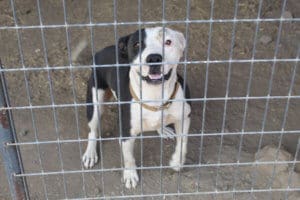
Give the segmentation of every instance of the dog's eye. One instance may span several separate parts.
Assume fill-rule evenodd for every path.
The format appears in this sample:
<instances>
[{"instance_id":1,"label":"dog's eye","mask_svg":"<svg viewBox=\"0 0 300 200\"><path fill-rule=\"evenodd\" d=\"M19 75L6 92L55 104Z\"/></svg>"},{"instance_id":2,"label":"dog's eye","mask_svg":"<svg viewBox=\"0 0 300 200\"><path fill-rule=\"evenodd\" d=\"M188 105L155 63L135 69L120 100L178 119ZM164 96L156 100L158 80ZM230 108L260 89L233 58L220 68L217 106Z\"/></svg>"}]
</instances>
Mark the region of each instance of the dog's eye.
<instances>
[{"instance_id":1,"label":"dog's eye","mask_svg":"<svg viewBox=\"0 0 300 200\"><path fill-rule=\"evenodd\" d=\"M134 43L133 47L135 48L139 48L140 44L141 43L137 42L135 43Z\"/></svg>"},{"instance_id":2,"label":"dog's eye","mask_svg":"<svg viewBox=\"0 0 300 200\"><path fill-rule=\"evenodd\" d=\"M165 43L165 45L169 46L170 44L171 46L172 41L170 40L166 40Z\"/></svg>"}]
</instances>

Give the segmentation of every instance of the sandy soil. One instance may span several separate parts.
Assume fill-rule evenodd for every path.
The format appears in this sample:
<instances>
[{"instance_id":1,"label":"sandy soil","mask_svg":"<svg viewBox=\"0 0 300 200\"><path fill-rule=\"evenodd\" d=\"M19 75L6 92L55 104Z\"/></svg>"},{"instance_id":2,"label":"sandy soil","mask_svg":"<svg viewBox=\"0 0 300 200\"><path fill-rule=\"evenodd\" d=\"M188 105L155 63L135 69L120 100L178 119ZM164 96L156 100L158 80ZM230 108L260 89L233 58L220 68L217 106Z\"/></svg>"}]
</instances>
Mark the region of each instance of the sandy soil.
<instances>
[{"instance_id":1,"label":"sandy soil","mask_svg":"<svg viewBox=\"0 0 300 200\"><path fill-rule=\"evenodd\" d=\"M27 178L31 199L42 199L47 197L51 199L93 197L107 197L111 196L186 192L188 193L214 191L249 190L254 182L254 189L266 189L271 176L262 169L251 165L239 166L225 165L218 168L209 164L237 162L238 157L240 162L254 162L261 134L244 135L236 134L212 135L207 133L230 133L241 132L245 105L245 100L231 100L227 101L226 119L223 124L224 101L217 100L206 102L206 112L203 130L207 134L202 137L194 135L202 131L203 101L194 102L188 149L187 165L202 163L202 167L188 167L180 173L175 173L168 169L150 169L139 171L142 181L135 190L126 190L121 183L121 171L108 170L106 173L92 172L60 175L34 176ZM45 67L48 62L49 67L70 66L68 48L73 53L80 41L86 40L88 45L73 65L78 66L91 64L91 44L89 28L84 27L69 28L70 47L66 43L66 28L44 29L47 49L47 56L44 52L40 29L28 29L20 30L23 58L21 59L18 47L17 34L16 30L0 30L0 56L6 69L26 67L36 68ZM31 105L52 105L51 92L55 104L85 103L86 81L91 69L75 67L70 69L48 70L30 70L25 73L21 71L5 73L11 101L11 105L18 107L29 106L25 77L28 82ZM87 134L87 129L84 106L72 107L48 108L14 110L14 116L19 142L35 141L37 136L38 141L85 138ZM46 171L82 170L80 157L87 143L75 143L26 145L21 148L26 173ZM244 131L281 131L287 99L270 99L265 125L262 123L266 105L266 99L249 100ZM174 148L174 141L162 141L156 138L136 142L136 153L137 166L154 166L167 165ZM207 60L207 50L209 38L209 23L191 23L189 27L187 61ZM214 23L212 27L210 60L229 60L233 23ZM259 28L255 55L255 59L273 59L279 24L278 22L261 22ZM256 24L252 22L236 23L235 40L232 59L251 59ZM299 22L283 22L277 57L295 59L300 37ZM208 73L207 97L224 97L226 93L227 76L229 68L229 63L209 64ZM250 63L232 63L228 97L246 97L249 79ZM271 96L284 96L288 95L295 62L281 62L275 64ZM250 96L266 96L268 92L273 62L254 63ZM187 70L186 80L190 86L193 98L200 98L204 97L206 64L192 64L186 66ZM121 161L118 140L101 142L100 148L102 152L101 162L93 169L113 169L121 167ZM17 21L19 25L39 25L36 2L32 0L15 0ZM63 6L61 1L48 0L40 2L44 24L64 24ZM106 106L106 111L102 119L101 130L103 138L113 138L118 136L118 109L114 106ZM89 23L87 2L67 0L67 23ZM93 23L113 22L113 0L93 1ZM137 1L123 0L118 2L117 21L122 22L132 22L138 19ZM94 49L97 50L114 43L114 26L99 26L94 29ZM160 21L162 17L161 0L143 0L141 19L145 21ZM184 20L186 16L186 1L166 0L165 16L167 20ZM284 130L300 130L300 99L290 99L288 113ZM191 0L190 19L210 19L210 2L205 0ZM234 14L234 1L222 1L215 1L214 19L232 19ZM240 0L237 18L257 18L258 0ZM289 155L287 160L294 159L299 133L283 134L281 149ZM264 0L261 18L280 18L281 2L275 0ZM236 193L237 199L265 199L282 199L286 192ZM0 0L0 26L14 26L14 21L9 1ZM211 195L207 194L178 197L162 197L166 199L233 199L232 193ZM300 18L300 4L295 0L288 0L286 10L294 18ZM278 146L280 134L262 135L262 147L269 145ZM5 177L0 175L0 199L9 199L10 197ZM300 70L297 69L291 95L300 95ZM136 25L117 26L118 35L127 34L137 29ZM286 181L275 178L272 188L286 188ZM297 174L293 174L290 188L300 188L296 180ZM186 23L169 26L184 32ZM289 192L289 199L298 199L299 192ZM284 170L286 174L293 166L289 165ZM269 171L273 169L273 165L265 165ZM240 143L242 147L240 156L238 156ZM223 147L218 155L221 141ZM183 72L184 66L180 66L179 71ZM1 165L0 174L5 174ZM64 179L67 193L64 194ZM154 135L157 133L145 133L145 135ZM270 156L269 160L276 159ZM59 149L62 153L60 158Z\"/></svg>"}]
</instances>

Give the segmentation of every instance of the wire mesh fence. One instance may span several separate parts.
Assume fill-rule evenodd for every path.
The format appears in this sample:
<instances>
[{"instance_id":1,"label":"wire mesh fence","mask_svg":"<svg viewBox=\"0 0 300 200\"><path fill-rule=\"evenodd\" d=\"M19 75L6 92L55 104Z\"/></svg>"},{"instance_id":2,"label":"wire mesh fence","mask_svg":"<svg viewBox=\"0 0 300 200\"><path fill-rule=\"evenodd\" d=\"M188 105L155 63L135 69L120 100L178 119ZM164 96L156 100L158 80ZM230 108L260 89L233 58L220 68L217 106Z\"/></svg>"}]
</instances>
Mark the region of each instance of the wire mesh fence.
<instances>
[{"instance_id":1,"label":"wire mesh fence","mask_svg":"<svg viewBox=\"0 0 300 200\"><path fill-rule=\"evenodd\" d=\"M8 111L14 119L10 118L12 135L18 137L0 147L3 153L9 148L17 147L22 157L19 173L7 174L9 178L18 178L24 182L26 199L214 199L300 199L299 149L300 145L300 75L298 67L300 49L299 32L300 14L297 0L270 1L266 0L243 1L191 0L180 1L166 0L135 0L71 1L67 0L55 1L10 0L0 2L0 55L3 67L0 72L6 79L7 88L3 98L9 103L0 110ZM120 85L119 70L128 65L121 63L99 65L95 63L94 54L108 45L118 45L118 39L134 31L159 25L162 29L171 28L182 32L185 38L185 49L181 61L173 63L164 62L160 64L178 64L178 70L184 80L183 91L189 84L192 105L191 124L188 134L180 134L180 138L188 137L187 158L180 172L173 172L169 163L176 142L156 133L143 131L142 121L140 125L142 130L139 135L119 138L124 128L120 121L121 117L120 107L125 104L132 104L132 101L110 100L105 102L89 103L85 101L88 76L94 69L114 66L117 70L116 79ZM103 106L103 113L99 118L99 134L97 150L99 162L92 168L86 170L81 160L87 143L88 123L85 114L86 107L92 105ZM135 189L126 189L121 177L124 169L122 152L119 143L123 139L136 138L135 152L139 181ZM15 190L9 191L8 184L1 184L1 199L17 198ZM10 162L4 155L0 162L3 166ZM153 103L153 100L141 99L140 103ZM186 101L182 98L169 101L173 103ZM136 65L141 68L143 64L140 57ZM181 114L183 124L184 109L177 109ZM6 183L5 177L1 176L0 182ZM140 30L138 40L142 40L142 34ZM142 106L139 118L143 118ZM148 92L141 88L140 93ZM162 97L165 91L161 89Z\"/></svg>"}]
</instances>

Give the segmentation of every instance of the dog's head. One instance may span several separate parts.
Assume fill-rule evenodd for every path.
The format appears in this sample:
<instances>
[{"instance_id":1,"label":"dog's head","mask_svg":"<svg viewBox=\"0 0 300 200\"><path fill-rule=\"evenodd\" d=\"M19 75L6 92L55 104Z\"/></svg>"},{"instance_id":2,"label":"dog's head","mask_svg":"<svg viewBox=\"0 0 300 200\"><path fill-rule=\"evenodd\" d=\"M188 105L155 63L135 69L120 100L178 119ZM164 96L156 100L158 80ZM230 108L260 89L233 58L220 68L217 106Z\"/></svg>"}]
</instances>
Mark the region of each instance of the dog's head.
<instances>
[{"instance_id":1,"label":"dog's head","mask_svg":"<svg viewBox=\"0 0 300 200\"><path fill-rule=\"evenodd\" d=\"M143 81L145 81L150 84L160 84L164 81L169 80L170 76L176 73L177 64L182 56L185 48L185 39L182 33L168 28L163 29L162 27L155 27L153 28L146 28L136 32L132 34L119 39L118 47L120 56L127 59L131 65L132 72L141 77Z\"/></svg>"}]
</instances>

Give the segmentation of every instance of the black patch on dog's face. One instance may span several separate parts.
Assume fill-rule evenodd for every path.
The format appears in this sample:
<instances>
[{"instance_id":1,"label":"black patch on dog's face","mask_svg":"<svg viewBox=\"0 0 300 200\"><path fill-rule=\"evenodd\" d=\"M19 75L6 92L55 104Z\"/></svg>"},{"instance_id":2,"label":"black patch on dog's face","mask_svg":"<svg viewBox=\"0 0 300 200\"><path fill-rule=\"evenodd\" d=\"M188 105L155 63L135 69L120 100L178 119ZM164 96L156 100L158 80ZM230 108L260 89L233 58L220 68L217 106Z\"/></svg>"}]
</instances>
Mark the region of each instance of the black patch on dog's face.
<instances>
[{"instance_id":1,"label":"black patch on dog's face","mask_svg":"<svg viewBox=\"0 0 300 200\"><path fill-rule=\"evenodd\" d=\"M145 47L145 30L143 29L141 29L139 34L139 31L137 31L131 34L124 37L120 38L118 42L119 54L121 56L124 58L128 59L128 62L131 63L139 54L140 56L139 52L142 52ZM142 37L139 40L139 35Z\"/></svg>"}]
</instances>

